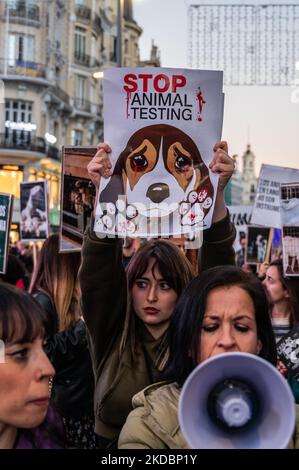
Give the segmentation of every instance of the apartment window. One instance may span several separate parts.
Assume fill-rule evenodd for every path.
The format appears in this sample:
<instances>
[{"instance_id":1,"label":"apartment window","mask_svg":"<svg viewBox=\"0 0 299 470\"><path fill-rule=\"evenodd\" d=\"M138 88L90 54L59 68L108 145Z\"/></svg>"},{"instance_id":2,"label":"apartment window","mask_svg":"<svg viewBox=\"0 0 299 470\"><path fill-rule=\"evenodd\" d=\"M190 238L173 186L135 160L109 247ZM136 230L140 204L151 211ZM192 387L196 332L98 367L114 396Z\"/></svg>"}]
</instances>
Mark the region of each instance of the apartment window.
<instances>
[{"instance_id":1,"label":"apartment window","mask_svg":"<svg viewBox=\"0 0 299 470\"><path fill-rule=\"evenodd\" d=\"M83 76L77 75L76 78L76 89L75 94L76 92L76 98L81 101L82 101L85 99L86 95L86 78Z\"/></svg>"},{"instance_id":2,"label":"apartment window","mask_svg":"<svg viewBox=\"0 0 299 470\"><path fill-rule=\"evenodd\" d=\"M71 131L71 144L75 146L81 146L83 142L83 131L75 129Z\"/></svg>"},{"instance_id":3,"label":"apartment window","mask_svg":"<svg viewBox=\"0 0 299 470\"><path fill-rule=\"evenodd\" d=\"M85 0L75 0L75 4L78 5L84 5L85 4Z\"/></svg>"},{"instance_id":4,"label":"apartment window","mask_svg":"<svg viewBox=\"0 0 299 470\"><path fill-rule=\"evenodd\" d=\"M12 143L16 145L26 145L31 142L32 134L36 131L36 126L32 122L32 103L27 101L6 100L5 105L5 137L6 141Z\"/></svg>"},{"instance_id":5,"label":"apartment window","mask_svg":"<svg viewBox=\"0 0 299 470\"><path fill-rule=\"evenodd\" d=\"M86 30L82 28L78 27L76 27L75 32L75 57L81 59L79 58L84 58L86 50Z\"/></svg>"},{"instance_id":6,"label":"apartment window","mask_svg":"<svg viewBox=\"0 0 299 470\"><path fill-rule=\"evenodd\" d=\"M15 66L16 61L27 62L35 62L35 40L34 36L26 35L12 33L9 34L8 55L8 66Z\"/></svg>"}]
</instances>

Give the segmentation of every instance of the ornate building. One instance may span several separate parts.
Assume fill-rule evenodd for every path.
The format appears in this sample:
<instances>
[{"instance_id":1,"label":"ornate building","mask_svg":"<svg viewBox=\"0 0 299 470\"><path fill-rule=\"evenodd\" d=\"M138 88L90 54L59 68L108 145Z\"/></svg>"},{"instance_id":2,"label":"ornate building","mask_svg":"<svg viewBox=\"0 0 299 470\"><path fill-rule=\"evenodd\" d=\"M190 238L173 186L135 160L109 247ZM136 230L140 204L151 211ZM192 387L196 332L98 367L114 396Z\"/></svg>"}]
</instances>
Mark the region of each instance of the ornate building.
<instances>
[{"instance_id":1,"label":"ornate building","mask_svg":"<svg viewBox=\"0 0 299 470\"><path fill-rule=\"evenodd\" d=\"M254 203L257 185L257 178L255 174L255 155L251 150L251 146L247 144L247 148L245 152L242 157L243 162L242 179L242 205L251 205Z\"/></svg>"},{"instance_id":2,"label":"ornate building","mask_svg":"<svg viewBox=\"0 0 299 470\"><path fill-rule=\"evenodd\" d=\"M103 138L102 107L102 81L94 77L94 72L102 70L104 66L116 66L117 17L116 0L2 0L0 4L0 78L4 83L4 103L0 105L0 192L14 193L15 197L13 221L19 221L19 185L21 181L47 180L49 184L50 225L55 226L59 225L59 196L61 161L60 149L62 145L94 145ZM138 65L139 59L138 41L142 31L133 18L132 0L125 0L124 6L123 39L123 65L132 66Z\"/></svg>"}]
</instances>

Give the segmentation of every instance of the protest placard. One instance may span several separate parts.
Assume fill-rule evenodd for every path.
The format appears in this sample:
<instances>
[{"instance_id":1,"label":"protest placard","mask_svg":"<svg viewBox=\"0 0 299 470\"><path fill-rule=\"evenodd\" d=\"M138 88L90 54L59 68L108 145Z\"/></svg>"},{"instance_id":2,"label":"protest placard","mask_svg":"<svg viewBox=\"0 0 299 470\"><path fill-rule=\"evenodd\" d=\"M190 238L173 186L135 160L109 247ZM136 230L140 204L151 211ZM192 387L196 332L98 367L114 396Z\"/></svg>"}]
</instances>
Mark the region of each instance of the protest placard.
<instances>
[{"instance_id":1,"label":"protest placard","mask_svg":"<svg viewBox=\"0 0 299 470\"><path fill-rule=\"evenodd\" d=\"M82 245L85 228L89 224L93 209L96 192L95 188L88 175L87 166L97 151L97 147L83 147L63 146L62 151L61 198L60 243L60 252L80 251Z\"/></svg>"},{"instance_id":2,"label":"protest placard","mask_svg":"<svg viewBox=\"0 0 299 470\"><path fill-rule=\"evenodd\" d=\"M283 251L283 264L284 274L288 276L299 276L299 182L295 183L281 184L280 202L281 206L282 241Z\"/></svg>"},{"instance_id":3,"label":"protest placard","mask_svg":"<svg viewBox=\"0 0 299 470\"><path fill-rule=\"evenodd\" d=\"M13 200L13 195L9 194L0 193L0 274L6 274L9 237L9 233L10 229L11 219Z\"/></svg>"},{"instance_id":4,"label":"protest placard","mask_svg":"<svg viewBox=\"0 0 299 470\"><path fill-rule=\"evenodd\" d=\"M36 181L34 182L26 182L20 184L20 236L21 240L32 241L38 241L46 239L48 236L48 214L47 191L47 181Z\"/></svg>"},{"instance_id":5,"label":"protest placard","mask_svg":"<svg viewBox=\"0 0 299 470\"><path fill-rule=\"evenodd\" d=\"M290 373L298 380L299 378L299 324L296 324L289 333L282 337L280 341L277 344L277 353L279 358L284 364Z\"/></svg>"},{"instance_id":6,"label":"protest placard","mask_svg":"<svg viewBox=\"0 0 299 470\"><path fill-rule=\"evenodd\" d=\"M268 263L270 260L270 252L273 233L272 229L264 227L250 225L247 228L247 238L246 259L246 263L253 264L259 264L267 261Z\"/></svg>"},{"instance_id":7,"label":"protest placard","mask_svg":"<svg viewBox=\"0 0 299 470\"><path fill-rule=\"evenodd\" d=\"M236 238L234 244L234 248L236 253L242 249L243 240L247 238L247 227L251 222L251 218L253 206L249 205L232 205L228 207L231 221L234 225L236 229Z\"/></svg>"},{"instance_id":8,"label":"protest placard","mask_svg":"<svg viewBox=\"0 0 299 470\"><path fill-rule=\"evenodd\" d=\"M260 225L268 227L282 228L280 212L280 185L283 183L293 183L299 181L299 170L295 169L262 164L258 182L254 207L251 220L252 224Z\"/></svg>"},{"instance_id":9,"label":"protest placard","mask_svg":"<svg viewBox=\"0 0 299 470\"><path fill-rule=\"evenodd\" d=\"M146 237L178 235L197 231L210 227L217 188L218 176L209 172L208 166L213 157L213 148L216 142L220 140L222 127L224 96L222 91L223 79L223 72L158 68L150 67L145 69L139 68L114 68L104 70L104 140L112 147L111 157L113 173L110 179L101 178L100 193L96 211L95 232L121 236Z\"/></svg>"}]
</instances>

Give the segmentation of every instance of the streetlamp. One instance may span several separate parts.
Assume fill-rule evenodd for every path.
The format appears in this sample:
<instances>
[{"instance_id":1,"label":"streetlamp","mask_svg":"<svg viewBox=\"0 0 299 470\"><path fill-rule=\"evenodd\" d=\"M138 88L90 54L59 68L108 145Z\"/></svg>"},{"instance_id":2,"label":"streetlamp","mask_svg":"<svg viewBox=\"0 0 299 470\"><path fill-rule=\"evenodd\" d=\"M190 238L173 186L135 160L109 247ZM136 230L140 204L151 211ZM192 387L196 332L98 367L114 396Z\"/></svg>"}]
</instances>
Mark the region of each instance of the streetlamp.
<instances>
[{"instance_id":1,"label":"streetlamp","mask_svg":"<svg viewBox=\"0 0 299 470\"><path fill-rule=\"evenodd\" d=\"M123 26L124 6L124 0L117 0L117 49L116 53L117 63L117 67L121 67L122 65L122 32Z\"/></svg>"}]
</instances>

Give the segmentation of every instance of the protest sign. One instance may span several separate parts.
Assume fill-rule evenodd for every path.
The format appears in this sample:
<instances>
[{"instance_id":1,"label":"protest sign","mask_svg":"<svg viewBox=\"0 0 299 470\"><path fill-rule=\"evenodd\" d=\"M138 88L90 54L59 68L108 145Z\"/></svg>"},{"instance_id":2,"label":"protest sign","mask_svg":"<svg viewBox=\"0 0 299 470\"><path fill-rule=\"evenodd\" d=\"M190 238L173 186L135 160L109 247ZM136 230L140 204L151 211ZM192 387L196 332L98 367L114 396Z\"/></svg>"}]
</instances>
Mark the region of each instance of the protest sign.
<instances>
[{"instance_id":1,"label":"protest sign","mask_svg":"<svg viewBox=\"0 0 299 470\"><path fill-rule=\"evenodd\" d=\"M62 149L61 202L60 239L60 252L80 251L86 226L89 224L93 209L96 192L95 188L88 175L87 166L97 151L97 147L82 147L64 146Z\"/></svg>"},{"instance_id":2,"label":"protest sign","mask_svg":"<svg viewBox=\"0 0 299 470\"><path fill-rule=\"evenodd\" d=\"M145 69L139 68L114 68L104 70L104 140L112 147L111 157L113 173L110 179L101 178L100 193L96 211L95 232L121 236L140 237L168 236L194 232L210 227L211 223L218 181L218 176L209 172L208 166L213 157L213 148L216 142L220 140L222 127L224 96L222 90L223 72L156 68L150 67Z\"/></svg>"},{"instance_id":3,"label":"protest sign","mask_svg":"<svg viewBox=\"0 0 299 470\"><path fill-rule=\"evenodd\" d=\"M38 241L46 239L48 236L48 215L47 192L47 181L37 181L33 182L20 183L20 210L21 214L20 221L20 236L21 240L32 241Z\"/></svg>"},{"instance_id":4,"label":"protest sign","mask_svg":"<svg viewBox=\"0 0 299 470\"><path fill-rule=\"evenodd\" d=\"M231 221L234 225L236 229L236 238L234 244L234 248L236 253L242 249L242 241L247 238L247 227L251 222L251 217L253 206L247 205L233 205L228 207Z\"/></svg>"},{"instance_id":5,"label":"protest sign","mask_svg":"<svg viewBox=\"0 0 299 470\"><path fill-rule=\"evenodd\" d=\"M9 237L11 219L13 199L13 195L8 194L0 193L0 274L6 274Z\"/></svg>"},{"instance_id":6,"label":"protest sign","mask_svg":"<svg viewBox=\"0 0 299 470\"><path fill-rule=\"evenodd\" d=\"M299 181L299 170L288 168L262 164L258 182L254 207L251 222L254 224L268 227L281 228L280 203L280 183L293 183Z\"/></svg>"},{"instance_id":7,"label":"protest sign","mask_svg":"<svg viewBox=\"0 0 299 470\"><path fill-rule=\"evenodd\" d=\"M299 182L295 183L281 184L281 210L282 237L283 255L283 262L284 274L288 276L299 276Z\"/></svg>"},{"instance_id":8,"label":"protest sign","mask_svg":"<svg viewBox=\"0 0 299 470\"><path fill-rule=\"evenodd\" d=\"M246 263L253 264L257 264L270 261L270 254L271 244L273 233L272 229L264 227L250 225L247 229L247 238L246 259Z\"/></svg>"},{"instance_id":9,"label":"protest sign","mask_svg":"<svg viewBox=\"0 0 299 470\"><path fill-rule=\"evenodd\" d=\"M277 353L279 358L284 364L287 368L290 373L299 381L299 324L297 323L292 329L289 333L282 337L280 341L277 344Z\"/></svg>"}]
</instances>

